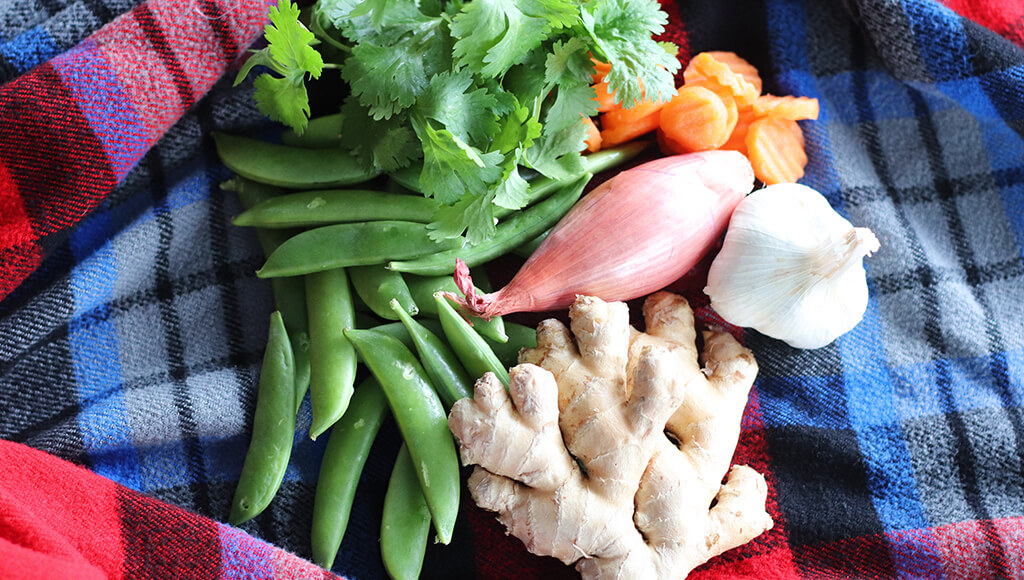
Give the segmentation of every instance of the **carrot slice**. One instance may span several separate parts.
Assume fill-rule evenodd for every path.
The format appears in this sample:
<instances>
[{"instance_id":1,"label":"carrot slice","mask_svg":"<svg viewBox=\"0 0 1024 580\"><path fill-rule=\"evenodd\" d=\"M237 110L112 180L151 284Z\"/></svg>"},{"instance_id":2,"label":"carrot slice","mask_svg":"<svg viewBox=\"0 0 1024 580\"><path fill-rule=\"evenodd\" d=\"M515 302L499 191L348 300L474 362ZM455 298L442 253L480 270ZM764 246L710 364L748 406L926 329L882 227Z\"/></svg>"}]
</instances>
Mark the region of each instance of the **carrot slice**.
<instances>
[{"instance_id":1,"label":"carrot slice","mask_svg":"<svg viewBox=\"0 0 1024 580\"><path fill-rule=\"evenodd\" d=\"M601 81L592 85L597 95L593 98L598 104L598 112L602 113L622 108L620 103L615 102L614 93L609 92L607 82Z\"/></svg>"},{"instance_id":2,"label":"carrot slice","mask_svg":"<svg viewBox=\"0 0 1024 580\"><path fill-rule=\"evenodd\" d=\"M739 108L733 94L726 88L712 80L705 79L691 83L686 86L700 86L712 91L721 99L726 108L728 115L726 122L727 131L732 132L738 120L738 116Z\"/></svg>"},{"instance_id":3,"label":"carrot slice","mask_svg":"<svg viewBox=\"0 0 1024 580\"><path fill-rule=\"evenodd\" d=\"M633 140L657 129L660 121L660 106L643 116L631 119L627 122L623 121L607 124L602 121L601 139L602 147L610 148ZM639 106L632 109L623 109L605 114L605 116L622 111L629 111L639 108Z\"/></svg>"},{"instance_id":4,"label":"carrot slice","mask_svg":"<svg viewBox=\"0 0 1024 580\"><path fill-rule=\"evenodd\" d=\"M664 105L664 101L656 101L645 100L636 102L632 108L621 108L606 112L601 115L601 120L602 128L605 129L633 123L648 116L653 113L657 113L660 108Z\"/></svg>"},{"instance_id":5,"label":"carrot slice","mask_svg":"<svg viewBox=\"0 0 1024 580\"><path fill-rule=\"evenodd\" d=\"M746 138L751 124L760 117L754 111L750 106L746 108L739 109L738 114L737 122L729 138L719 149L722 149L738 151L746 155L748 152L746 144Z\"/></svg>"},{"instance_id":6,"label":"carrot slice","mask_svg":"<svg viewBox=\"0 0 1024 580\"><path fill-rule=\"evenodd\" d=\"M725 65L731 70L755 87L759 95L762 91L763 83L757 68L734 52L726 51L707 51L707 54L712 56L715 60ZM694 64L692 60L684 70L683 77L685 82L707 78L703 74L696 72Z\"/></svg>"},{"instance_id":7,"label":"carrot slice","mask_svg":"<svg viewBox=\"0 0 1024 580\"><path fill-rule=\"evenodd\" d=\"M753 102L753 110L760 116L770 116L795 121L813 119L817 119L819 115L819 104L816 98L788 96L761 95Z\"/></svg>"},{"instance_id":8,"label":"carrot slice","mask_svg":"<svg viewBox=\"0 0 1024 580\"><path fill-rule=\"evenodd\" d=\"M659 127L656 133L656 141L661 152L665 155L678 155L688 153L685 147L684 147L675 140L667 136L664 131L664 130Z\"/></svg>"},{"instance_id":9,"label":"carrot slice","mask_svg":"<svg viewBox=\"0 0 1024 580\"><path fill-rule=\"evenodd\" d=\"M808 160L804 147L804 137L798 124L794 121L769 116L760 118L751 123L745 140L749 159L754 169L755 176L766 184L796 182L803 174Z\"/></svg>"},{"instance_id":10,"label":"carrot slice","mask_svg":"<svg viewBox=\"0 0 1024 580\"><path fill-rule=\"evenodd\" d=\"M602 146L602 140L600 131L592 119L588 117L583 117L587 126L586 130L587 130L585 141L587 151L593 153L599 151Z\"/></svg>"},{"instance_id":11,"label":"carrot slice","mask_svg":"<svg viewBox=\"0 0 1024 580\"><path fill-rule=\"evenodd\" d=\"M592 75L592 79L594 83L602 82L604 78L611 70L611 65L607 63L591 58L592 63L594 64L595 70Z\"/></svg>"},{"instance_id":12,"label":"carrot slice","mask_svg":"<svg viewBox=\"0 0 1024 580\"><path fill-rule=\"evenodd\" d=\"M718 148L726 142L733 128L728 126L729 114L726 106L716 93L702 86L688 86L684 84L673 98L661 109L660 126L667 137L675 141L687 151L700 151Z\"/></svg>"},{"instance_id":13,"label":"carrot slice","mask_svg":"<svg viewBox=\"0 0 1024 580\"><path fill-rule=\"evenodd\" d=\"M760 93L760 89L730 68L727 64L720 62L711 54L707 52L702 52L693 57L687 66L692 67L693 73L690 78L694 81L698 80L695 75L700 75L706 79L716 82L730 90L740 107L752 104ZM686 79L684 70L684 85Z\"/></svg>"}]
</instances>

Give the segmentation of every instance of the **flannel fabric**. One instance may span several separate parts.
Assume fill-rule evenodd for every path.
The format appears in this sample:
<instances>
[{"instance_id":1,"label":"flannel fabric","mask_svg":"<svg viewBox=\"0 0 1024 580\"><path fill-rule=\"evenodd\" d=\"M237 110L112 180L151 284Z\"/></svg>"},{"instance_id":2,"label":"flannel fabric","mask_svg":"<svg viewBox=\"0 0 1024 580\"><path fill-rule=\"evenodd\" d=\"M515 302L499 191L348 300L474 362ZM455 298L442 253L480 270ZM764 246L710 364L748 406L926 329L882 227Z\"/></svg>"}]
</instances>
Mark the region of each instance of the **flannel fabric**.
<instances>
[{"instance_id":1,"label":"flannel fabric","mask_svg":"<svg viewBox=\"0 0 1024 580\"><path fill-rule=\"evenodd\" d=\"M271 304L268 285L252 274L263 258L251 232L229 225L239 203L217 185L230 174L216 161L207 138L212 129L258 134L269 127L252 106L250 85L230 86L234 59L258 36L266 1L3 0L0 15L0 434L0 541L0 575L44 578L46 566L79 565L110 577L281 578L318 574L295 559L309 556L310 511L323 441L310 442L308 400L300 411L292 460L282 488L266 513L236 529L223 525L248 441L255 383ZM814 351L798 351L751 331L737 331L761 363L735 459L767 474L772 531L694 571L693 578L1024 578L1024 116L1024 2L990 0L664 0L671 19L664 37L679 44L684 58L703 50L735 50L762 70L767 92L818 97L822 117L804 125L810 162L804 182L821 191L840 212L876 233L883 247L866 261L871 298L863 323L831 345ZM424 578L573 578L574 572L554 560L532 557L467 497L452 546L429 546ZM351 578L384 578L376 542L384 486L398 443L393 427L384 427L362 476L351 521L333 572ZM716 321L699 291L699 276L679 288L695 304L700 321Z\"/></svg>"}]
</instances>

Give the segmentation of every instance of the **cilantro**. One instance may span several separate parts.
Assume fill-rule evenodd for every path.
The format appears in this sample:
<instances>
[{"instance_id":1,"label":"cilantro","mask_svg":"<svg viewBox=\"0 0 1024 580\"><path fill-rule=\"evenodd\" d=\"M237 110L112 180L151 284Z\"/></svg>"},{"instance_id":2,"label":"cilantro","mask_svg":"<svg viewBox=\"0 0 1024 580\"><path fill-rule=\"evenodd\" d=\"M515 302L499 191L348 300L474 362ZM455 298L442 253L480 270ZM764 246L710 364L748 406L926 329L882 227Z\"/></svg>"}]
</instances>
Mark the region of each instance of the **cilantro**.
<instances>
[{"instance_id":1,"label":"cilantro","mask_svg":"<svg viewBox=\"0 0 1024 580\"><path fill-rule=\"evenodd\" d=\"M263 74L254 81L255 90L254 97L260 110L273 120L281 122L291 127L301 134L307 125L310 112L305 80L307 74L312 78L319 78L324 64L321 55L313 46L316 40L314 35L299 20L300 11L293 2L287 1L276 7L271 7L269 13L270 24L266 25L264 35L269 44L253 54L238 73L236 84L240 83L256 65L266 66L279 76Z\"/></svg>"},{"instance_id":2,"label":"cilantro","mask_svg":"<svg viewBox=\"0 0 1024 580\"><path fill-rule=\"evenodd\" d=\"M240 80L260 64L271 70L255 79L257 103L268 116L302 131L310 113L305 83L320 76L323 68L338 68L346 87L337 97L344 119L341 144L362 163L400 178L442 204L430 226L433 240L464 236L470 245L485 240L495 232L495 209L514 210L529 202L530 184L523 175L535 172L554 179L574 179L584 172L585 117L597 115L592 85L593 56L613 65L607 79L616 96L627 106L644 96L665 98L674 92L674 75L680 66L671 45L654 41L668 20L656 0L315 0L305 16L288 0L271 9L266 35L269 47L256 52L239 75Z\"/></svg>"}]
</instances>

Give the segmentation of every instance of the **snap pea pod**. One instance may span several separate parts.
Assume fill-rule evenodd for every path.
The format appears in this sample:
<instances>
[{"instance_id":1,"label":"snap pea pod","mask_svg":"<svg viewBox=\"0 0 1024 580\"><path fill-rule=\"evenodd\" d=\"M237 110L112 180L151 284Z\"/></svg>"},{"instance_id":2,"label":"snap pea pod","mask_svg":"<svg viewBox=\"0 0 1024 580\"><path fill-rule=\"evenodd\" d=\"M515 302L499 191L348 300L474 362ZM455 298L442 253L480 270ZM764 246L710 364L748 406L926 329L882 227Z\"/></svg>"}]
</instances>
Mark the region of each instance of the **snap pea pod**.
<instances>
[{"instance_id":1,"label":"snap pea pod","mask_svg":"<svg viewBox=\"0 0 1024 580\"><path fill-rule=\"evenodd\" d=\"M339 146L344 115L340 113L335 113L311 118L302 134L299 134L291 128L281 132L281 143L294 147L313 148L335 147Z\"/></svg>"},{"instance_id":2,"label":"snap pea pod","mask_svg":"<svg viewBox=\"0 0 1024 580\"><path fill-rule=\"evenodd\" d=\"M296 393L295 398L296 412L304 399L309 383L310 366L309 359L309 340L304 278L300 277L272 278L271 286L275 307L280 312L291 341L296 370L295 387ZM251 207L281 194L286 190L278 187L260 183L237 176L220 185L224 189L236 193L243 207ZM265 255L269 256L276 248L295 232L288 230L272 230L257 228L255 233Z\"/></svg>"},{"instance_id":3,"label":"snap pea pod","mask_svg":"<svg viewBox=\"0 0 1024 580\"><path fill-rule=\"evenodd\" d=\"M439 312L439 317L443 331L448 343L471 377L478 379L487 372L492 372L507 386L509 382L508 370L488 344L454 308L444 296L439 293L434 296Z\"/></svg>"},{"instance_id":4,"label":"snap pea pod","mask_svg":"<svg viewBox=\"0 0 1024 580\"><path fill-rule=\"evenodd\" d=\"M403 277L421 314L437 317L438 312L433 296L437 292L449 292L458 295L460 292L451 275L431 276L421 276L410 274ZM480 334L498 342L507 340L504 328L504 319L499 316L487 320L471 315L470 319L473 326ZM486 274L481 270L473 273L473 279L477 284L477 290L483 292L488 291L482 282L486 281Z\"/></svg>"},{"instance_id":5,"label":"snap pea pod","mask_svg":"<svg viewBox=\"0 0 1024 580\"><path fill-rule=\"evenodd\" d=\"M481 335L496 355L503 367L510 368L518 364L518 356L521 349L526 348L532 348L537 346L536 330L532 327L512 322L505 322L505 328L508 338L505 342L497 342L486 336Z\"/></svg>"},{"instance_id":6,"label":"snap pea pod","mask_svg":"<svg viewBox=\"0 0 1024 580\"><path fill-rule=\"evenodd\" d=\"M425 555L431 519L431 515L416 475L416 469L407 445L403 444L400 449L390 476L383 504L380 538L381 557L389 577L395 580L416 580L420 575Z\"/></svg>"},{"instance_id":7,"label":"snap pea pod","mask_svg":"<svg viewBox=\"0 0 1024 580\"><path fill-rule=\"evenodd\" d=\"M460 399L473 396L473 381L451 348L436 335L415 320L396 300L391 300L391 307L406 328L414 344L418 357L436 389L446 409L450 409L454 402Z\"/></svg>"},{"instance_id":8,"label":"snap pea pod","mask_svg":"<svg viewBox=\"0 0 1024 580\"><path fill-rule=\"evenodd\" d=\"M357 364L355 350L345 335L345 330L354 326L354 310L346 271L340 268L308 275L306 281L307 306L309 314L311 374L310 381L310 391L312 410L310 437L314 439L336 422L345 412L353 393Z\"/></svg>"},{"instance_id":9,"label":"snap pea pod","mask_svg":"<svg viewBox=\"0 0 1024 580\"><path fill-rule=\"evenodd\" d=\"M229 521L234 525L247 521L262 512L268 505L277 492L283 479L289 460L295 431L294 394L294 378L295 372L291 346L280 312L274 311L270 317L267 345L262 363L257 392L256 406L253 418L251 438L232 502Z\"/></svg>"},{"instance_id":10,"label":"snap pea pod","mask_svg":"<svg viewBox=\"0 0 1024 580\"><path fill-rule=\"evenodd\" d=\"M359 478L376 436L387 414L387 401L377 381L371 376L361 382L352 397L348 410L332 428L323 454L315 492L312 516L311 545L313 561L326 569L330 569L336 556L346 530Z\"/></svg>"},{"instance_id":11,"label":"snap pea pod","mask_svg":"<svg viewBox=\"0 0 1024 580\"><path fill-rule=\"evenodd\" d=\"M359 297L370 309L376 315L387 320L400 320L390 305L392 299L398 300L402 307L414 315L418 314L419 309L401 273L385 268L383 263L363 266L355 266L349 269L353 287Z\"/></svg>"},{"instance_id":12,"label":"snap pea pod","mask_svg":"<svg viewBox=\"0 0 1024 580\"><path fill-rule=\"evenodd\" d=\"M415 350L415 344L406 327L402 322L390 322L373 326L366 326L358 328L367 328L387 335L397 339L410 350ZM421 318L418 322L436 336L440 336L444 333L438 319Z\"/></svg>"},{"instance_id":13,"label":"snap pea pod","mask_svg":"<svg viewBox=\"0 0 1024 580\"><path fill-rule=\"evenodd\" d=\"M555 224L573 205L580 197L591 175L587 174L566 185L559 191L546 199L515 214L496 226L496 231L490 239L472 246L459 247L426 255L415 259L407 260L396 259L388 263L388 268L406 273L437 276L454 273L456 258L461 258L469 267L478 266L511 251L516 247L534 238Z\"/></svg>"},{"instance_id":14,"label":"snap pea pod","mask_svg":"<svg viewBox=\"0 0 1024 580\"><path fill-rule=\"evenodd\" d=\"M373 330L348 329L346 334L384 390L392 413L410 453L422 491L427 503L438 539L443 545L450 542L458 512L460 493L459 462L444 408L424 369L414 354L397 339Z\"/></svg>"},{"instance_id":15,"label":"snap pea pod","mask_svg":"<svg viewBox=\"0 0 1024 580\"><path fill-rule=\"evenodd\" d=\"M396 220L429 223L440 204L434 200L420 195L409 195L364 189L328 189L297 192L270 198L248 209L234 218L231 223L240 226L279 229L279 228L302 227L341 223L386 220Z\"/></svg>"},{"instance_id":16,"label":"snap pea pod","mask_svg":"<svg viewBox=\"0 0 1024 580\"><path fill-rule=\"evenodd\" d=\"M404 260L461 247L464 240L457 238L436 242L430 239L427 225L413 222L386 220L321 226L298 234L288 239L270 255L262 268L257 271L257 276L263 278L300 275L336 268L360 265L381 264L393 259Z\"/></svg>"},{"instance_id":17,"label":"snap pea pod","mask_svg":"<svg viewBox=\"0 0 1024 580\"><path fill-rule=\"evenodd\" d=\"M549 229L532 239L516 247L512 251L513 253L523 258L529 258L540 246L551 230Z\"/></svg>"},{"instance_id":18,"label":"snap pea pod","mask_svg":"<svg viewBox=\"0 0 1024 580\"><path fill-rule=\"evenodd\" d=\"M218 155L222 163L237 174L262 183L297 189L329 188L353 185L365 182L379 175L379 171L366 167L347 151L339 147L311 149L278 144L256 139L215 132L213 136Z\"/></svg>"}]
</instances>

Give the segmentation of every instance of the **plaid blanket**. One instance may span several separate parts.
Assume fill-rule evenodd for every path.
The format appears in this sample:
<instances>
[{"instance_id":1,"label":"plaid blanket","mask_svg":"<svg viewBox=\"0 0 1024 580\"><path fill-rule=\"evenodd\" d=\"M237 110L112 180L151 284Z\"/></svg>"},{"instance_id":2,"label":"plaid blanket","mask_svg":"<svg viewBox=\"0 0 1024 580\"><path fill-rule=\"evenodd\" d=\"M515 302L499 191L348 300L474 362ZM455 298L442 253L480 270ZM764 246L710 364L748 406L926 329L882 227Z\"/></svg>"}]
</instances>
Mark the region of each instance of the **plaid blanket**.
<instances>
[{"instance_id":1,"label":"plaid blanket","mask_svg":"<svg viewBox=\"0 0 1024 580\"><path fill-rule=\"evenodd\" d=\"M229 225L240 203L217 185L230 175L211 152L210 131L255 132L269 127L251 103L251 85L230 86L238 60L261 33L267 0L1 0L0 16L0 440L0 576L7 578L310 578L327 574L308 563L311 503L324 441L310 442L308 400L300 410L292 460L282 488L267 512L236 529L224 524L248 440L257 376L271 303L269 285L253 276L263 257L252 232ZM754 63L765 76L766 92L817 97L823 109L819 120L804 123L810 161L804 182L820 190L843 215L877 233L883 249L866 261L871 297L864 322L827 348L800 352L749 330L742 337L761 363L735 459L766 473L774 530L694 571L693 578L1024 578L1024 50L1024 3L1019 0L739 0L712 2L665 0L671 20L664 37L682 46L682 57L704 50L734 50ZM424 578L572 578L574 573L553 560L534 557L467 499L451 546L429 546ZM352 579L385 577L376 546L383 491L398 442L393 429L384 428L363 474L349 528L333 572ZM715 317L698 291L688 293L704 322Z\"/></svg>"}]
</instances>

